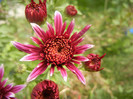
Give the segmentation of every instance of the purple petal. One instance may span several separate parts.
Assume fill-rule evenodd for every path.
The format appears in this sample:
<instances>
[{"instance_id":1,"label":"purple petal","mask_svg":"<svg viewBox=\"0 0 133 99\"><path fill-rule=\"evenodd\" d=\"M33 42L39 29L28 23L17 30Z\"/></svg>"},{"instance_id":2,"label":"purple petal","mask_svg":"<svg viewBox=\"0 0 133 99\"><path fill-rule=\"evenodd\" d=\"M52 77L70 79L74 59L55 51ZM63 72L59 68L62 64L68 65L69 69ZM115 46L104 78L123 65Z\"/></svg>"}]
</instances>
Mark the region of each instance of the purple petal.
<instances>
[{"instance_id":1,"label":"purple petal","mask_svg":"<svg viewBox=\"0 0 133 99\"><path fill-rule=\"evenodd\" d=\"M57 66L58 72L59 70L65 82L66 80L67 82L67 73L65 69L61 66Z\"/></svg>"},{"instance_id":2,"label":"purple petal","mask_svg":"<svg viewBox=\"0 0 133 99\"><path fill-rule=\"evenodd\" d=\"M54 35L54 30L52 26L52 25L47 22L47 26L51 35L52 35L53 38Z\"/></svg>"},{"instance_id":3,"label":"purple petal","mask_svg":"<svg viewBox=\"0 0 133 99\"><path fill-rule=\"evenodd\" d=\"M33 80L38 76L41 74L47 69L48 65L43 62L42 62L40 63L39 63L37 67L34 68L34 69L30 74L27 79L27 82L29 82Z\"/></svg>"},{"instance_id":4,"label":"purple petal","mask_svg":"<svg viewBox=\"0 0 133 99\"><path fill-rule=\"evenodd\" d=\"M34 23L30 23L33 29L38 37L41 38L41 39L44 43L46 40L45 35L45 31L44 33L43 29L40 28L40 26Z\"/></svg>"},{"instance_id":5,"label":"purple petal","mask_svg":"<svg viewBox=\"0 0 133 99\"><path fill-rule=\"evenodd\" d=\"M75 74L76 74L76 75L81 82L85 85L86 82L84 77L80 71L79 72L78 68L71 63L68 63L66 66L67 68Z\"/></svg>"},{"instance_id":6,"label":"purple petal","mask_svg":"<svg viewBox=\"0 0 133 99\"><path fill-rule=\"evenodd\" d=\"M27 45L19 43L20 42L11 41L12 44L18 49L27 53L39 52L40 50L40 48L32 45L28 45L27 43Z\"/></svg>"},{"instance_id":7,"label":"purple petal","mask_svg":"<svg viewBox=\"0 0 133 99\"><path fill-rule=\"evenodd\" d=\"M71 60L71 62L73 62L77 64L81 64L82 63L75 60Z\"/></svg>"},{"instance_id":8,"label":"purple petal","mask_svg":"<svg viewBox=\"0 0 133 99\"><path fill-rule=\"evenodd\" d=\"M2 80L4 73L4 68L3 64L1 64L0 69L0 82Z\"/></svg>"},{"instance_id":9,"label":"purple petal","mask_svg":"<svg viewBox=\"0 0 133 99\"><path fill-rule=\"evenodd\" d=\"M3 88L6 83L8 79L6 79L2 82L0 82L0 90Z\"/></svg>"},{"instance_id":10,"label":"purple petal","mask_svg":"<svg viewBox=\"0 0 133 99\"><path fill-rule=\"evenodd\" d=\"M65 35L66 38L70 38L69 37L72 32L74 28L75 23L74 25L74 18L69 25L64 35Z\"/></svg>"},{"instance_id":11,"label":"purple petal","mask_svg":"<svg viewBox=\"0 0 133 99\"><path fill-rule=\"evenodd\" d=\"M12 99L12 97L15 97L15 94L13 92L8 92L5 94L5 96L7 99ZM11 98L10 98L11 97Z\"/></svg>"},{"instance_id":12,"label":"purple petal","mask_svg":"<svg viewBox=\"0 0 133 99\"><path fill-rule=\"evenodd\" d=\"M12 82L11 84L6 85L4 89L6 90L4 91L9 91L13 86Z\"/></svg>"},{"instance_id":13,"label":"purple petal","mask_svg":"<svg viewBox=\"0 0 133 99\"><path fill-rule=\"evenodd\" d=\"M20 61L33 61L41 59L41 57L39 53L31 53L33 54L29 54L20 59Z\"/></svg>"},{"instance_id":14,"label":"purple petal","mask_svg":"<svg viewBox=\"0 0 133 99\"><path fill-rule=\"evenodd\" d=\"M54 72L54 67L56 66L52 65L50 69L50 76L52 76Z\"/></svg>"},{"instance_id":15,"label":"purple petal","mask_svg":"<svg viewBox=\"0 0 133 99\"><path fill-rule=\"evenodd\" d=\"M88 61L90 60L86 57L82 56L76 56L72 58L79 61Z\"/></svg>"},{"instance_id":16,"label":"purple petal","mask_svg":"<svg viewBox=\"0 0 133 99\"><path fill-rule=\"evenodd\" d=\"M62 21L62 16L60 12L56 11L55 12L54 22L56 33L57 36L61 34L62 26L63 22Z\"/></svg>"},{"instance_id":17,"label":"purple petal","mask_svg":"<svg viewBox=\"0 0 133 99\"><path fill-rule=\"evenodd\" d=\"M39 45L43 45L41 41L37 38L35 37L31 37L31 38L33 41L34 42Z\"/></svg>"},{"instance_id":18,"label":"purple petal","mask_svg":"<svg viewBox=\"0 0 133 99\"><path fill-rule=\"evenodd\" d=\"M17 86L13 86L11 90L10 91L10 92L17 93L26 87L26 85L15 85Z\"/></svg>"},{"instance_id":19,"label":"purple petal","mask_svg":"<svg viewBox=\"0 0 133 99\"><path fill-rule=\"evenodd\" d=\"M92 25L88 25L84 28L78 33L76 38L74 39L76 40L80 38L87 30L88 32L88 30L91 26Z\"/></svg>"},{"instance_id":20,"label":"purple petal","mask_svg":"<svg viewBox=\"0 0 133 99\"><path fill-rule=\"evenodd\" d=\"M64 22L61 32L61 34L63 34L65 30L66 26L66 22Z\"/></svg>"}]
</instances>

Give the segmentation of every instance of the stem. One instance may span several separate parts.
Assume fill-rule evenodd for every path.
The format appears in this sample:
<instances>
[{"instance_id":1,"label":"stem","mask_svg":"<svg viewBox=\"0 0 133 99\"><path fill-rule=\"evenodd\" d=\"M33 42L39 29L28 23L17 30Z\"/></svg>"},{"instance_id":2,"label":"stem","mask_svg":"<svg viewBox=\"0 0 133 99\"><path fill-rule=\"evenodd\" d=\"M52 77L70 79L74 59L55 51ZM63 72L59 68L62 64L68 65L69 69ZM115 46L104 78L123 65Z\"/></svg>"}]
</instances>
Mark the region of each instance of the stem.
<instances>
[{"instance_id":1,"label":"stem","mask_svg":"<svg viewBox=\"0 0 133 99\"><path fill-rule=\"evenodd\" d=\"M104 11L105 13L107 8L108 2L108 0L105 0L104 7Z\"/></svg>"}]
</instances>

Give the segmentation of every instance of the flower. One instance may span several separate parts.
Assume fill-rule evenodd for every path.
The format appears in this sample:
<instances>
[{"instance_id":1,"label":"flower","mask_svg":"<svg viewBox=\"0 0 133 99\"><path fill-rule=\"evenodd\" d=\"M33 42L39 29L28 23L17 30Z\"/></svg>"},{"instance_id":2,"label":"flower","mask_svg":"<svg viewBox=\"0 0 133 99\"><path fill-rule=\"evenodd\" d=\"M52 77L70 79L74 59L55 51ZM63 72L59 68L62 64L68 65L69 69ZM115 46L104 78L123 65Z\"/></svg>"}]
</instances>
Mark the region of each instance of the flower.
<instances>
[{"instance_id":1,"label":"flower","mask_svg":"<svg viewBox=\"0 0 133 99\"><path fill-rule=\"evenodd\" d=\"M77 10L76 10L75 6L71 5L68 5L66 8L66 13L71 16L75 16L77 14Z\"/></svg>"},{"instance_id":2,"label":"flower","mask_svg":"<svg viewBox=\"0 0 133 99\"><path fill-rule=\"evenodd\" d=\"M63 66L64 65L71 71L75 74L76 74L79 80L84 84L85 84L85 80L83 75L73 63L80 64L81 62L79 61L88 61L88 58L81 56L76 56L74 55L81 54L84 52L84 51L93 47L93 45L89 44L84 45L80 46L77 46L79 43L83 41L83 38L80 37L89 29L91 25L88 25L84 28L78 33L76 31L71 37L70 35L72 32L74 28L74 21L73 19L65 32L66 25L66 21L63 25L62 18L62 14L61 16L60 12L57 11L56 10L54 19L55 31L51 24L47 23L48 29L45 33L37 24L33 23L31 23L32 27L36 34L40 39L39 39L35 37L31 37L31 39L40 47L33 46L35 45L26 44L22 44L18 42L12 41L13 44L16 48L29 54L23 57L20 61L33 61L38 60L43 61L38 64L38 65L30 74L27 79L27 83L28 82L35 79L38 75L42 74L51 63L50 74L50 76L52 76L54 72L54 67L58 67L56 68L58 69L66 82L67 78L67 73ZM41 38L41 42L40 40Z\"/></svg>"},{"instance_id":3,"label":"flower","mask_svg":"<svg viewBox=\"0 0 133 99\"><path fill-rule=\"evenodd\" d=\"M25 88L25 85L19 85L13 86L13 84L9 84L5 86L6 83L8 79L5 79L3 82L2 79L4 74L4 70L3 63L0 67L0 99L14 99L15 97L15 93L16 93L20 91L24 88Z\"/></svg>"},{"instance_id":4,"label":"flower","mask_svg":"<svg viewBox=\"0 0 133 99\"><path fill-rule=\"evenodd\" d=\"M31 99L59 99L59 92L57 84L52 81L48 80L45 80L41 82L36 85L33 89L31 95Z\"/></svg>"},{"instance_id":5,"label":"flower","mask_svg":"<svg viewBox=\"0 0 133 99\"><path fill-rule=\"evenodd\" d=\"M31 3L26 6L25 11L25 15L28 21L31 22L35 23L39 25L43 24L46 20L47 18L46 2L46 0L43 1L43 2L40 0L39 0L39 4L37 4L33 1L35 0L31 0Z\"/></svg>"},{"instance_id":6,"label":"flower","mask_svg":"<svg viewBox=\"0 0 133 99\"><path fill-rule=\"evenodd\" d=\"M101 64L101 59L107 54L105 54L100 57L98 56L100 55L94 54L90 53L92 54L90 54L86 57L90 60L85 62L84 61L84 66L85 70L93 72L99 71L103 69L105 68L101 68L100 70Z\"/></svg>"}]
</instances>

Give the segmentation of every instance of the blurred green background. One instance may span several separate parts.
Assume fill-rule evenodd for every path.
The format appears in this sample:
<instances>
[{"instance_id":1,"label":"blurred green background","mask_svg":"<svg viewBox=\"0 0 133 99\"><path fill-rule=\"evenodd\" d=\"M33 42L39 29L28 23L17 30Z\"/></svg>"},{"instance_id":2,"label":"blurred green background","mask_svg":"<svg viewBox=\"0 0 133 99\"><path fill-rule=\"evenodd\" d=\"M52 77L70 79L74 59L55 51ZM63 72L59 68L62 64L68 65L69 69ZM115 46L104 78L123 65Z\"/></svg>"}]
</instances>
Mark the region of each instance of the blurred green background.
<instances>
[{"instance_id":1,"label":"blurred green background","mask_svg":"<svg viewBox=\"0 0 133 99\"><path fill-rule=\"evenodd\" d=\"M103 58L101 66L105 69L97 73L93 72L93 73L85 71L82 67L81 70L84 75L86 79L86 86L82 85L75 75L69 71L67 71L68 75L68 81L64 82L60 74L57 69L53 76L49 78L49 68L41 75L37 77L37 79L29 83L25 89L15 95L19 99L30 99L30 95L33 87L39 82L45 79L50 79L54 81L59 85L60 95L60 99L133 99L133 71L132 73L133 67L133 33L130 32L130 29L133 28L133 0L47 0L47 11L48 15L47 20L49 23L53 24L54 20L53 20L55 9L61 12L64 21L67 21L67 27L73 18L75 19L75 25L74 32L79 31L87 25L92 23L92 26L86 34L84 35L85 39L82 44L94 44L95 46L94 48L85 52L84 55L91 53L102 55L106 52L106 56ZM0 64L4 64L5 71L4 78L9 78L8 83L14 83L14 85L21 84L25 83L26 79L31 71L35 68L39 61L29 62L21 62L19 61L26 53L18 51L11 43L11 41L17 41L21 43L28 43L33 44L30 38L34 33L30 25L27 21L24 14L25 6L30 3L30 0L3 0L0 3ZM68 5L73 5L78 9L78 14L74 17L67 16L65 12L65 7ZM42 27L46 32L47 28L45 23ZM34 0L37 2L39 0Z\"/></svg>"}]
</instances>

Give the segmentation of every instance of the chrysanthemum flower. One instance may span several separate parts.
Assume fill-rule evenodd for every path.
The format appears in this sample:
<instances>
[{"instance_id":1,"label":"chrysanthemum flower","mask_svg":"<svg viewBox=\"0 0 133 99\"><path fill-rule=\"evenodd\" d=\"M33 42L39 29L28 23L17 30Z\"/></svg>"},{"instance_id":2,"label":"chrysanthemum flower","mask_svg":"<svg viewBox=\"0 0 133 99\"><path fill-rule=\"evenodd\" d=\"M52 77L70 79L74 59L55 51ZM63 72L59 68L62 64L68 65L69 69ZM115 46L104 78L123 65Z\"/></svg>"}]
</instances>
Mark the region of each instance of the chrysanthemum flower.
<instances>
[{"instance_id":1,"label":"chrysanthemum flower","mask_svg":"<svg viewBox=\"0 0 133 99\"><path fill-rule=\"evenodd\" d=\"M71 16L75 16L77 13L77 8L76 10L75 6L71 5L68 5L66 8L66 13Z\"/></svg>"},{"instance_id":2,"label":"chrysanthemum flower","mask_svg":"<svg viewBox=\"0 0 133 99\"><path fill-rule=\"evenodd\" d=\"M3 82L2 80L4 73L4 68L2 64L0 67L0 99L15 99L15 93L16 93L22 90L25 86L26 85L19 85L13 86L13 84L9 84L5 86L6 83L8 79L5 79Z\"/></svg>"},{"instance_id":3,"label":"chrysanthemum flower","mask_svg":"<svg viewBox=\"0 0 133 99\"><path fill-rule=\"evenodd\" d=\"M31 22L35 23L39 25L43 24L46 20L47 18L47 13L46 4L46 0L43 0L43 2L40 0L39 0L39 4L37 4L33 1L35 0L31 0L31 3L26 6L25 11L25 15L28 21Z\"/></svg>"},{"instance_id":4,"label":"chrysanthemum flower","mask_svg":"<svg viewBox=\"0 0 133 99\"><path fill-rule=\"evenodd\" d=\"M59 92L57 84L52 81L48 80L45 80L41 82L36 85L33 89L31 95L31 99L59 99Z\"/></svg>"},{"instance_id":5,"label":"chrysanthemum flower","mask_svg":"<svg viewBox=\"0 0 133 99\"><path fill-rule=\"evenodd\" d=\"M23 44L16 42L12 42L14 46L20 50L30 54L23 57L20 61L30 61L39 60L43 62L39 63L37 67L32 71L27 79L28 82L34 79L39 75L43 73L49 65L51 66L50 73L51 77L52 76L54 72L54 68L57 67L58 71L59 70L65 81L67 80L67 73L65 69L63 67L64 65L71 71L75 74L76 74L79 80L84 84L85 84L85 80L84 77L78 69L73 63L80 64L81 62L79 61L88 61L88 58L81 56L76 56L74 55L81 54L84 52L84 51L93 47L93 45L89 44L84 45L80 46L77 46L79 43L83 41L83 38L80 37L89 29L91 25L88 25L84 28L78 33L76 31L71 37L70 35L72 32L74 28L74 21L73 19L65 32L66 25L66 21L63 25L61 14L57 11L56 10L54 19L55 31L51 24L47 23L48 29L45 33L39 26L34 23L31 23L32 27L36 34L40 39L39 39L35 37L31 37L32 40L37 44L38 44L38 47L31 45L27 44Z\"/></svg>"},{"instance_id":6,"label":"chrysanthemum flower","mask_svg":"<svg viewBox=\"0 0 133 99\"><path fill-rule=\"evenodd\" d=\"M99 71L104 69L105 68L101 68L101 59L107 54L105 54L100 57L98 56L100 55L94 54L90 53L92 54L87 55L87 59L88 57L89 61L84 62L84 66L85 70L92 72L94 72Z\"/></svg>"}]
</instances>

